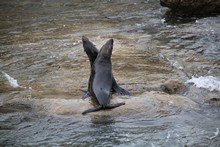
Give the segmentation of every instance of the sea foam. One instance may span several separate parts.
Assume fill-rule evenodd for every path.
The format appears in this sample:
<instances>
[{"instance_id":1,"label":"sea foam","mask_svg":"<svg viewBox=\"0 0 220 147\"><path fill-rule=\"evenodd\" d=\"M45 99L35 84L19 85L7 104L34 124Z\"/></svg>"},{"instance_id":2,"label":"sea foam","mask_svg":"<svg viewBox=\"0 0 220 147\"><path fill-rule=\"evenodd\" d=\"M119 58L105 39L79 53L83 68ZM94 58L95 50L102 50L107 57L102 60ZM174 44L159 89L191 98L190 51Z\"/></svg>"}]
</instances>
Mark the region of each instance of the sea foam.
<instances>
[{"instance_id":1,"label":"sea foam","mask_svg":"<svg viewBox=\"0 0 220 147\"><path fill-rule=\"evenodd\" d=\"M185 82L188 83L194 83L193 85L199 88L204 88L210 90L208 91L213 91L215 90L220 91L220 78L211 76L203 76L199 77L193 77L187 81Z\"/></svg>"},{"instance_id":2,"label":"sea foam","mask_svg":"<svg viewBox=\"0 0 220 147\"><path fill-rule=\"evenodd\" d=\"M15 88L16 88L20 87L16 79L15 79L7 74L8 73L2 72L8 81L11 86Z\"/></svg>"}]
</instances>

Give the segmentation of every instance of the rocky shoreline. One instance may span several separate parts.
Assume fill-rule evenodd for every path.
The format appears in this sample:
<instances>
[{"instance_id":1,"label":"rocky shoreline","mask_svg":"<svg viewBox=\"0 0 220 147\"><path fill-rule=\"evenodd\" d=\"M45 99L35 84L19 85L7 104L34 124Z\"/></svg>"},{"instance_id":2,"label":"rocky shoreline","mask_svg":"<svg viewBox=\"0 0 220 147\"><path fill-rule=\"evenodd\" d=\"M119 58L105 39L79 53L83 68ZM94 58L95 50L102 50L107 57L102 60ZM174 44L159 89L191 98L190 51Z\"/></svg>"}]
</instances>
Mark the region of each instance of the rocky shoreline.
<instances>
[{"instance_id":1,"label":"rocky shoreline","mask_svg":"<svg viewBox=\"0 0 220 147\"><path fill-rule=\"evenodd\" d=\"M201 1L195 0L160 0L160 2L161 6L166 7L167 7L173 12L176 14L181 15L193 16L194 15L208 15L216 13L220 13L220 1L212 0L199 0Z\"/></svg>"}]
</instances>

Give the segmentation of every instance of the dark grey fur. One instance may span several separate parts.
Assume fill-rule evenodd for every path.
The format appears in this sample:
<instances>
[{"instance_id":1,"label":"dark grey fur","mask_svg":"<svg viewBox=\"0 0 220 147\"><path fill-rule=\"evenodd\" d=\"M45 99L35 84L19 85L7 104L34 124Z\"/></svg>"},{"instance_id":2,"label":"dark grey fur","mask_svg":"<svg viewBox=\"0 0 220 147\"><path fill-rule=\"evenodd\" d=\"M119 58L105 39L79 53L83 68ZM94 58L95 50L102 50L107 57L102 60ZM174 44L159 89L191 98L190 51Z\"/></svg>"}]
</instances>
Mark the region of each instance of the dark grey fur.
<instances>
[{"instance_id":1,"label":"dark grey fur","mask_svg":"<svg viewBox=\"0 0 220 147\"><path fill-rule=\"evenodd\" d=\"M89 91L92 98L97 102L98 106L87 110L82 113L84 116L84 114L96 111L103 109L109 109L113 108L118 107L125 104L126 103L109 104L110 102L111 93L112 85L112 77L113 79L112 73L112 69L111 58L113 47L113 38L106 42L106 43L101 49L93 64L91 64L91 75L89 81L89 87L88 91Z\"/></svg>"},{"instance_id":2,"label":"dark grey fur","mask_svg":"<svg viewBox=\"0 0 220 147\"><path fill-rule=\"evenodd\" d=\"M85 51L90 61L90 66L92 71L93 62L94 63L96 59L98 54L98 50L92 42L90 42L88 38L84 36L83 35L82 39L84 51ZM130 93L129 92L118 85L112 73L112 84L111 91L114 93L118 93L122 95L130 95ZM83 95L82 99L84 99L90 96L91 96L90 85L89 83L88 85L88 89L84 95ZM91 79L91 74L90 77ZM89 80L90 82L90 79Z\"/></svg>"}]
</instances>

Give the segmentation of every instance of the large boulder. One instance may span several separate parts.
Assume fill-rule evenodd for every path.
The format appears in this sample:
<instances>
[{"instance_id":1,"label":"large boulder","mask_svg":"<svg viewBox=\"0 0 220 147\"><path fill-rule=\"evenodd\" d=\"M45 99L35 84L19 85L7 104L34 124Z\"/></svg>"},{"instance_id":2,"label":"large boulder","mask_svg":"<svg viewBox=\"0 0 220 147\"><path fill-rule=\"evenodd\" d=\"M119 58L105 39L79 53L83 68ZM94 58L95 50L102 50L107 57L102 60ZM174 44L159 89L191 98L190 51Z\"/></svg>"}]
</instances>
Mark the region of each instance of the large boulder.
<instances>
[{"instance_id":1,"label":"large boulder","mask_svg":"<svg viewBox=\"0 0 220 147\"><path fill-rule=\"evenodd\" d=\"M218 0L160 0L160 3L162 6L170 8L173 12L175 12L187 15L210 15L210 13L220 13L220 1Z\"/></svg>"}]
</instances>

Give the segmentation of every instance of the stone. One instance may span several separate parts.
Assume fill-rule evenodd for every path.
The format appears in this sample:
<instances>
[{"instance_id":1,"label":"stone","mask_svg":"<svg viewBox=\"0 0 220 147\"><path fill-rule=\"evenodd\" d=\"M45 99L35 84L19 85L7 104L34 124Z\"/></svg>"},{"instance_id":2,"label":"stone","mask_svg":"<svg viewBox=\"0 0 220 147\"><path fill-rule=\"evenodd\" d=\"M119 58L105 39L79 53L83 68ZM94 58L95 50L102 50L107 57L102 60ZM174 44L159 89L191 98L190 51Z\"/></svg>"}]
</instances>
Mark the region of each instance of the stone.
<instances>
[{"instance_id":1,"label":"stone","mask_svg":"<svg viewBox=\"0 0 220 147\"><path fill-rule=\"evenodd\" d=\"M209 15L213 13L220 13L220 1L218 0L160 0L160 3L162 6L170 8L173 12L176 12L180 14L180 13L184 15Z\"/></svg>"},{"instance_id":2,"label":"stone","mask_svg":"<svg viewBox=\"0 0 220 147\"><path fill-rule=\"evenodd\" d=\"M169 94L181 94L186 90L186 86L183 81L172 79L165 81L162 85L161 83L161 87L160 85L162 91Z\"/></svg>"}]
</instances>

